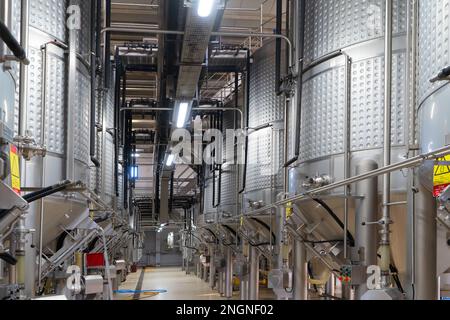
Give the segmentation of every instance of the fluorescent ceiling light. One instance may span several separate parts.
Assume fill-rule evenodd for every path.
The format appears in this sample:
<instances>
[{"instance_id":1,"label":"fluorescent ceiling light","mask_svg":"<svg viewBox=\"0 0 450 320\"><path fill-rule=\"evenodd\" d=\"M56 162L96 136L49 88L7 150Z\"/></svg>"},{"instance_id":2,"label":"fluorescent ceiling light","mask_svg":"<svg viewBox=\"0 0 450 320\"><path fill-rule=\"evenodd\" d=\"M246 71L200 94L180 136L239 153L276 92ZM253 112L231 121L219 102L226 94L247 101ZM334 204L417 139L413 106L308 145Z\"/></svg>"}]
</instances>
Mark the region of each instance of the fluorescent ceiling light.
<instances>
[{"instance_id":1,"label":"fluorescent ceiling light","mask_svg":"<svg viewBox=\"0 0 450 320\"><path fill-rule=\"evenodd\" d=\"M210 16L210 15L212 12L215 0L198 0L198 11L197 11L199 16L204 18Z\"/></svg>"},{"instance_id":2,"label":"fluorescent ceiling light","mask_svg":"<svg viewBox=\"0 0 450 320\"><path fill-rule=\"evenodd\" d=\"M169 167L171 167L174 161L175 157L175 155L171 154L170 154L167 159L166 164Z\"/></svg>"},{"instance_id":3,"label":"fluorescent ceiling light","mask_svg":"<svg viewBox=\"0 0 450 320\"><path fill-rule=\"evenodd\" d=\"M140 156L141 155L136 153L131 155L133 156L131 157L135 158L139 158Z\"/></svg>"},{"instance_id":4,"label":"fluorescent ceiling light","mask_svg":"<svg viewBox=\"0 0 450 320\"><path fill-rule=\"evenodd\" d=\"M177 128L181 129L182 128L185 126L187 115L189 107L189 103L185 102L181 102L179 106L177 122Z\"/></svg>"}]
</instances>

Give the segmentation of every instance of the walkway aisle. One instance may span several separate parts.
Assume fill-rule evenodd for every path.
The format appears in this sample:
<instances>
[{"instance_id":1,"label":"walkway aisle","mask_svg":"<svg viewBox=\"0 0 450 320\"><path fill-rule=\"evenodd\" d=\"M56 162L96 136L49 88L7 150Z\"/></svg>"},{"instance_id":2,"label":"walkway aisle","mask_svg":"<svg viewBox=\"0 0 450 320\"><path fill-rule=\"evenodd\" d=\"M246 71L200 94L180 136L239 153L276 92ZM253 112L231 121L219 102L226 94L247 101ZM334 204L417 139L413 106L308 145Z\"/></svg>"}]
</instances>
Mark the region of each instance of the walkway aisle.
<instances>
[{"instance_id":1,"label":"walkway aisle","mask_svg":"<svg viewBox=\"0 0 450 320\"><path fill-rule=\"evenodd\" d=\"M137 273L129 274L126 282L123 283L119 290L164 290L168 292L162 293L152 296L146 296L146 294L116 294L116 300L129 300L133 299L140 300L224 300L217 292L210 289L209 285L194 275L187 275L179 268L146 268L145 270L139 269Z\"/></svg>"}]
</instances>

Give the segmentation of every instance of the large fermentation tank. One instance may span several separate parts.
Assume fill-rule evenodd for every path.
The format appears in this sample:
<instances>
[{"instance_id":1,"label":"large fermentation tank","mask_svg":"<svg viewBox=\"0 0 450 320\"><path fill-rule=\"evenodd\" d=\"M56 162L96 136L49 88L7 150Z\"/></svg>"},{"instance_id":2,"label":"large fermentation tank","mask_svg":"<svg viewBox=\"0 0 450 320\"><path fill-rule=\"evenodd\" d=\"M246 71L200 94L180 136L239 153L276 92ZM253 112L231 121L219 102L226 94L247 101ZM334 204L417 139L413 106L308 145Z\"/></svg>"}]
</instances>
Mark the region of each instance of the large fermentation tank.
<instances>
[{"instance_id":1,"label":"large fermentation tank","mask_svg":"<svg viewBox=\"0 0 450 320\"><path fill-rule=\"evenodd\" d=\"M318 186L310 183L309 178L321 177L330 182L345 180L345 171L344 155L347 145L350 155L349 176L355 176L358 164L365 160L374 160L381 168L383 164L384 114L384 57L385 1L379 0L332 1L324 0L306 1L305 52L305 73L303 77L303 84L300 145L300 155L297 168L290 171L290 192L296 194ZM393 26L392 115L392 163L404 160L407 153L408 129L406 124L408 119L406 82L407 70L406 35L407 2L401 0L393 1ZM325 201L344 222L344 188L333 191L326 195ZM406 200L406 177L401 173L393 173L392 178L392 201ZM303 211L310 214L313 221L330 221L323 207L314 201L307 201L301 204ZM392 214L394 222L393 235L404 235L406 208L401 206L392 207ZM403 255L405 249L401 241L393 241L394 260L399 266L401 274L404 270L405 259ZM349 202L349 229L354 235L355 229L355 208L358 203L353 196ZM343 55L328 59L314 67L308 68L312 63L340 49L350 57L351 63L346 68L347 58ZM333 222L328 222L339 229L326 229L324 237L343 237L343 229ZM346 132L349 136L349 143L345 142ZM353 185L351 195L357 196ZM381 193L381 177L378 184ZM349 119L349 126L344 122Z\"/></svg>"},{"instance_id":2,"label":"large fermentation tank","mask_svg":"<svg viewBox=\"0 0 450 320\"><path fill-rule=\"evenodd\" d=\"M417 89L418 97L420 132L420 146L422 152L430 152L450 144L450 117L449 113L450 85L448 81L432 83L428 80L433 78L444 68L450 66L450 41L449 37L450 21L450 5L448 0L437 0L435 1L419 1L418 76ZM437 277L447 272L450 267L450 247L448 243L448 229L438 222L437 233ZM420 181L430 194L433 187L433 174L434 162L429 162L420 170ZM434 212L428 212L428 218L419 220L428 223L430 230L434 232L435 220ZM426 247L422 250L433 251Z\"/></svg>"},{"instance_id":3,"label":"large fermentation tank","mask_svg":"<svg viewBox=\"0 0 450 320\"><path fill-rule=\"evenodd\" d=\"M88 1L66 1L40 0L29 2L29 18L28 37L29 45L26 49L31 63L26 69L27 79L24 105L19 106L19 70L15 70L16 76L15 135L22 134L32 138L39 144L47 148L46 158L36 157L22 164L22 187L34 187L49 186L65 180L89 182L89 137L90 101L89 97L90 87L90 77L88 61L90 57L90 13ZM88 215L87 201L76 194L51 196L31 205L27 220L27 227L37 230L33 242L37 249L42 245L43 251L49 254L56 249L56 241L66 227L75 224ZM27 289L33 288L37 269L36 248L27 250ZM77 30L68 30L66 23L68 17L67 10L69 4L80 5L81 28ZM13 30L16 36L20 37L20 0L11 0ZM69 49L73 48L76 53L73 64L69 64L70 58ZM24 119L19 119L19 107L23 108ZM18 132L19 122L24 125L22 132ZM74 40L70 45L70 34L74 35ZM43 229L39 230L42 222Z\"/></svg>"},{"instance_id":4,"label":"large fermentation tank","mask_svg":"<svg viewBox=\"0 0 450 320\"><path fill-rule=\"evenodd\" d=\"M284 123L284 113L285 105L283 97L276 94L275 62L275 41L270 41L261 48L254 54L250 72L250 97L248 148L248 157L244 209L249 210L249 203L271 204L283 190L283 171L284 133L283 129ZM285 57L284 49L281 56Z\"/></svg>"}]
</instances>

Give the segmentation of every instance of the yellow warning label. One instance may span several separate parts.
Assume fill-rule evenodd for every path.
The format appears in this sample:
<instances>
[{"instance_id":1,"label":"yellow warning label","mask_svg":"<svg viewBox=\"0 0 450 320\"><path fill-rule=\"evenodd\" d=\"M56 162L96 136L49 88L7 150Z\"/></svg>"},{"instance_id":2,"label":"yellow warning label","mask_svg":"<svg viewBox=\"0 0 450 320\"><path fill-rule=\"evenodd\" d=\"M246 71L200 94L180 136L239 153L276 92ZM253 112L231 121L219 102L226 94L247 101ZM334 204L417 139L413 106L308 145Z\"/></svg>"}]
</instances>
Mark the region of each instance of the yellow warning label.
<instances>
[{"instance_id":1,"label":"yellow warning label","mask_svg":"<svg viewBox=\"0 0 450 320\"><path fill-rule=\"evenodd\" d=\"M434 195L435 197L439 197L446 187L450 185L450 155L446 156L437 160L437 164L434 167L434 174L433 178L434 186Z\"/></svg>"},{"instance_id":2,"label":"yellow warning label","mask_svg":"<svg viewBox=\"0 0 450 320\"><path fill-rule=\"evenodd\" d=\"M17 193L20 193L21 189L20 169L18 151L16 146L12 145L10 147L10 156L11 178L11 186L13 190Z\"/></svg>"},{"instance_id":3,"label":"yellow warning label","mask_svg":"<svg viewBox=\"0 0 450 320\"><path fill-rule=\"evenodd\" d=\"M293 213L293 211L292 202L289 202L286 206L286 220L288 220L292 217Z\"/></svg>"}]
</instances>

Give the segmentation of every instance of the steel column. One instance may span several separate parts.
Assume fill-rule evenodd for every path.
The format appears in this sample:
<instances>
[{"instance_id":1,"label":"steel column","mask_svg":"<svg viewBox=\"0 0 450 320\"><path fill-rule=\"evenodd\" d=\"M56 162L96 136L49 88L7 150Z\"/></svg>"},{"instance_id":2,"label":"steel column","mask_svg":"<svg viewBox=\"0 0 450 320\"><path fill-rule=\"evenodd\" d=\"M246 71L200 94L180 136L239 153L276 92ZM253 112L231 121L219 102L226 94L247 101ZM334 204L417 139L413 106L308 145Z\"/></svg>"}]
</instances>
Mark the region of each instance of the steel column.
<instances>
[{"instance_id":1,"label":"steel column","mask_svg":"<svg viewBox=\"0 0 450 320\"><path fill-rule=\"evenodd\" d=\"M214 289L216 281L216 270L214 260L215 262L215 254L214 249L212 246L210 249L210 263L209 280L209 284L212 290L213 289Z\"/></svg>"},{"instance_id":2,"label":"steel column","mask_svg":"<svg viewBox=\"0 0 450 320\"><path fill-rule=\"evenodd\" d=\"M295 240L294 247L294 300L308 300L307 289L307 281L308 277L307 270L307 251L305 246L303 242L299 240Z\"/></svg>"},{"instance_id":3,"label":"steel column","mask_svg":"<svg viewBox=\"0 0 450 320\"><path fill-rule=\"evenodd\" d=\"M260 255L258 249L254 247L251 247L250 254L250 263L249 284L249 300L258 300L259 298L259 261Z\"/></svg>"},{"instance_id":4,"label":"steel column","mask_svg":"<svg viewBox=\"0 0 450 320\"><path fill-rule=\"evenodd\" d=\"M372 224L366 224L369 222L371 223L377 221L378 211L378 178L372 178L372 179L359 182L356 186L356 195L365 197L360 202L356 212L355 222L356 228L355 241L356 239L356 247L359 251L360 259L361 264L365 266L377 265L377 227ZM364 160L359 163L357 167L357 175L372 171L378 169L378 165L375 161L369 160ZM356 289L356 298L359 299L367 290L366 284L363 284Z\"/></svg>"},{"instance_id":5,"label":"steel column","mask_svg":"<svg viewBox=\"0 0 450 320\"><path fill-rule=\"evenodd\" d=\"M228 298L232 298L233 294L233 252L231 248L227 246L226 253L226 262L225 283L225 297Z\"/></svg>"},{"instance_id":6,"label":"steel column","mask_svg":"<svg viewBox=\"0 0 450 320\"><path fill-rule=\"evenodd\" d=\"M437 245L436 241L437 225L436 223L437 207L436 201L430 191L423 185L419 182L418 187L418 193L416 197L415 225L414 250L415 262L414 260L415 272L415 300L433 300L437 299Z\"/></svg>"}]
</instances>

